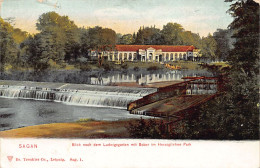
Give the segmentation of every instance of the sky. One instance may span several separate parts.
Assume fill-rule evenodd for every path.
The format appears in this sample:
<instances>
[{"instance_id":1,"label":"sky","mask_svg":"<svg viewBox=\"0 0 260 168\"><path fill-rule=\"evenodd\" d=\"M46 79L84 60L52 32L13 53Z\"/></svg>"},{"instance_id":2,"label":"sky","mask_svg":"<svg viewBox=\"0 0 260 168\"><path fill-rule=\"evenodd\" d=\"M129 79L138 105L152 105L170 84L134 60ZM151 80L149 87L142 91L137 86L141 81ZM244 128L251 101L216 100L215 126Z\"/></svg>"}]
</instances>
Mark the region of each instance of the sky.
<instances>
[{"instance_id":1,"label":"sky","mask_svg":"<svg viewBox=\"0 0 260 168\"><path fill-rule=\"evenodd\" d=\"M140 26L155 26L161 29L169 22L175 22L181 24L185 30L200 34L202 36L206 36L210 33L214 32L219 28L225 29L233 20L231 16L227 13L230 3L227 3L222 0L0 0L1 5L1 16L3 19L13 17L15 26L31 33L37 33L35 25L40 15L53 10L61 15L66 15L80 27L89 27L100 26L110 28L122 34L137 32Z\"/></svg>"}]
</instances>

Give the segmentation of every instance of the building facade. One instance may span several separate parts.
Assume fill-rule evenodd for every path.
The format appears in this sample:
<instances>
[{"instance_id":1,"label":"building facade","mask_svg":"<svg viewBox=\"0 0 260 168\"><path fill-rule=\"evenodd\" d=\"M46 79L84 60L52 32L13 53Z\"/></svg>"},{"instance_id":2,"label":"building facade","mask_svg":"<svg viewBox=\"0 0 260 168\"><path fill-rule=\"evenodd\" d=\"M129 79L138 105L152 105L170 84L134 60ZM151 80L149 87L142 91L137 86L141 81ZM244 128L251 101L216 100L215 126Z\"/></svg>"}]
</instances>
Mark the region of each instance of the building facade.
<instances>
[{"instance_id":1,"label":"building facade","mask_svg":"<svg viewBox=\"0 0 260 168\"><path fill-rule=\"evenodd\" d=\"M199 52L200 50L195 48L194 46L181 46L159 45L116 45L114 51L103 51L99 53L101 57L103 57L108 60L111 61L132 61L153 62L169 62L183 60L190 60L194 61L197 60L200 56ZM95 54L91 53L92 56L96 56L99 54Z\"/></svg>"}]
</instances>

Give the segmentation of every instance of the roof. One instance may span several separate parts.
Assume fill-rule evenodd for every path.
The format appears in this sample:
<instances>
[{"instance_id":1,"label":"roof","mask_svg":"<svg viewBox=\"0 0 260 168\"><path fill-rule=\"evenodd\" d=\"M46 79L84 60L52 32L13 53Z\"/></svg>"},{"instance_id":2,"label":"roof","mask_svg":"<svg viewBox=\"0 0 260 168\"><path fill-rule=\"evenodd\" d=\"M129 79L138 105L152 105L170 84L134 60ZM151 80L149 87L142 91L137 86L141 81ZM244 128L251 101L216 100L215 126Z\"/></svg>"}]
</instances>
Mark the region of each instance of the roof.
<instances>
[{"instance_id":1,"label":"roof","mask_svg":"<svg viewBox=\"0 0 260 168\"><path fill-rule=\"evenodd\" d=\"M182 52L193 51L193 49L197 49L195 47L191 45L192 46L179 46L163 45L116 45L116 50L119 51L134 51L136 52L140 50L138 49L142 49L145 50L149 48L153 48L157 50L162 50L162 52Z\"/></svg>"}]
</instances>

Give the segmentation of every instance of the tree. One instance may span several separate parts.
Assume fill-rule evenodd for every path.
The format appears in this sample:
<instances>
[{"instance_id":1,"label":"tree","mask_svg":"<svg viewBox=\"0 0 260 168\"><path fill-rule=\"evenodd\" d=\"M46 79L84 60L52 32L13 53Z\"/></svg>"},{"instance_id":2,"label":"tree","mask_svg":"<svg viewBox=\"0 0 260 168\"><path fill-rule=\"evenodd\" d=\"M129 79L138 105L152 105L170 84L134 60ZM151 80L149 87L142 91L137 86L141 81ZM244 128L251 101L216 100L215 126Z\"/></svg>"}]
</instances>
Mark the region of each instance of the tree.
<instances>
[{"instance_id":1,"label":"tree","mask_svg":"<svg viewBox=\"0 0 260 168\"><path fill-rule=\"evenodd\" d=\"M4 21L1 17L0 20L0 71L2 72L4 71L6 66L9 65L14 65L15 62L17 58L18 50L18 46L15 42L14 38L13 37L13 27L8 23L4 22Z\"/></svg>"},{"instance_id":2,"label":"tree","mask_svg":"<svg viewBox=\"0 0 260 168\"><path fill-rule=\"evenodd\" d=\"M140 27L136 35L136 37L134 43L135 44L139 45L143 45L144 43L144 34L142 28Z\"/></svg>"},{"instance_id":3,"label":"tree","mask_svg":"<svg viewBox=\"0 0 260 168\"><path fill-rule=\"evenodd\" d=\"M143 29L143 34L144 44L148 45L157 44L159 43L159 38L161 38L160 29L158 29L154 27L147 27Z\"/></svg>"},{"instance_id":4,"label":"tree","mask_svg":"<svg viewBox=\"0 0 260 168\"><path fill-rule=\"evenodd\" d=\"M233 128L234 136L240 138L259 138L259 108L257 105L259 102L259 88L258 84L259 66L259 4L251 0L228 0L226 1L234 2L231 6L229 13L234 17L234 21L229 25L230 28L234 33L232 37L235 38L234 48L232 49L228 59L227 59L232 67L229 77L230 78L229 89L225 98L225 100L228 100L228 110L230 110L235 114L234 119L232 116L228 116L228 119L233 119Z\"/></svg>"},{"instance_id":5,"label":"tree","mask_svg":"<svg viewBox=\"0 0 260 168\"><path fill-rule=\"evenodd\" d=\"M22 29L16 28L14 29L13 30L13 34L12 35L16 43L19 44L23 42L28 37L28 33L24 31L20 30Z\"/></svg>"},{"instance_id":6,"label":"tree","mask_svg":"<svg viewBox=\"0 0 260 168\"><path fill-rule=\"evenodd\" d=\"M41 50L38 51L40 62L44 60L48 62L51 60L54 61L54 64L61 64L65 60L69 61L72 59L77 59L79 52L80 32L76 25L66 16L61 16L54 12L49 12L43 14L40 16L36 25L37 29L41 32L37 36L39 37L35 38L38 40L36 44L40 46L36 47Z\"/></svg>"},{"instance_id":7,"label":"tree","mask_svg":"<svg viewBox=\"0 0 260 168\"><path fill-rule=\"evenodd\" d=\"M207 139L218 139L222 140L227 139L235 140L254 139L259 139L259 87L258 83L259 73L259 22L259 4L251 0L226 0L234 3L231 6L229 11L234 18L234 20L229 27L234 34L231 38L235 38L234 48L230 52L227 58L228 62L232 67L228 70L219 70L219 77L223 83L220 96L193 111L193 115L176 124L174 128L170 134L170 138ZM146 128L144 122L140 122L139 127L138 124L136 128L144 127L143 131L147 134L148 130L153 128ZM210 44L210 40L206 38L206 43ZM138 135L137 137L144 136L142 135Z\"/></svg>"},{"instance_id":8,"label":"tree","mask_svg":"<svg viewBox=\"0 0 260 168\"><path fill-rule=\"evenodd\" d=\"M192 33L191 31L184 31L180 34L181 36L181 38L183 42L183 45L192 45L196 47L197 48L202 48L201 41L202 41L200 36L199 35L199 34Z\"/></svg>"},{"instance_id":9,"label":"tree","mask_svg":"<svg viewBox=\"0 0 260 168\"><path fill-rule=\"evenodd\" d=\"M163 41L164 39L164 44L167 45L182 45L183 43L183 41L180 34L184 31L183 27L181 27L183 26L177 23L166 23L168 24L164 25L162 31L161 30Z\"/></svg>"},{"instance_id":10,"label":"tree","mask_svg":"<svg viewBox=\"0 0 260 168\"><path fill-rule=\"evenodd\" d=\"M104 28L97 26L93 28L89 28L86 33L85 36L88 40L85 40L88 50L89 49L102 51L101 50L108 48L107 49L115 46L117 38L116 32L113 30L108 28Z\"/></svg>"},{"instance_id":11,"label":"tree","mask_svg":"<svg viewBox=\"0 0 260 168\"><path fill-rule=\"evenodd\" d=\"M221 60L226 60L233 46L233 44L231 44L235 41L231 38L232 34L231 30L225 29L217 29L217 31L213 33L213 36L217 44L216 53L216 57Z\"/></svg>"},{"instance_id":12,"label":"tree","mask_svg":"<svg viewBox=\"0 0 260 168\"><path fill-rule=\"evenodd\" d=\"M134 40L132 34L126 34L122 36L121 36L119 41L118 44L126 44L124 45L132 44Z\"/></svg>"},{"instance_id":13,"label":"tree","mask_svg":"<svg viewBox=\"0 0 260 168\"><path fill-rule=\"evenodd\" d=\"M33 67L34 64L33 63L31 59L33 59L36 54L36 48L35 41L33 36L29 35L20 45L20 59L19 57L20 66L27 67Z\"/></svg>"},{"instance_id":14,"label":"tree","mask_svg":"<svg viewBox=\"0 0 260 168\"><path fill-rule=\"evenodd\" d=\"M214 130L215 137L218 139L259 139L259 88L258 84L259 68L259 53L258 55L259 47L259 4L251 0L226 0L230 2L234 2L231 6L229 12L234 18L233 22L228 26L234 33L232 38L235 38L234 48L231 51L227 58L228 62L231 66L230 70L226 72L227 76L224 78L226 82L223 89L224 91L222 96L217 98L212 102L201 109L201 116L200 114L201 121L200 125L204 124L204 128L203 130L198 126L198 131Z\"/></svg>"},{"instance_id":15,"label":"tree","mask_svg":"<svg viewBox=\"0 0 260 168\"><path fill-rule=\"evenodd\" d=\"M207 37L203 37L201 43L202 43L201 50L202 56L205 57L215 60L217 58L215 52L216 52L217 44L214 38L210 33Z\"/></svg>"}]
</instances>

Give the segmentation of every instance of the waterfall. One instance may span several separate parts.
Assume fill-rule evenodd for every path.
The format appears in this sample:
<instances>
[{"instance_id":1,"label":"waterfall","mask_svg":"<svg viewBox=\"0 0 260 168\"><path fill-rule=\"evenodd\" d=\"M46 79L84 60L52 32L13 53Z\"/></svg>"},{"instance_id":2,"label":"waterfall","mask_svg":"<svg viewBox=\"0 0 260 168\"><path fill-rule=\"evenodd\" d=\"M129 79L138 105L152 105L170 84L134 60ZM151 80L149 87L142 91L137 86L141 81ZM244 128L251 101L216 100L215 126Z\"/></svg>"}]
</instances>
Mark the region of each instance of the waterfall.
<instances>
[{"instance_id":1,"label":"waterfall","mask_svg":"<svg viewBox=\"0 0 260 168\"><path fill-rule=\"evenodd\" d=\"M4 85L0 85L0 97L22 99L45 100L59 102L61 102L72 105L92 106L99 107L125 108L126 108L128 103L136 100L141 98L146 95L147 95L156 91L156 89L142 88L115 87L107 86L97 87L88 85L84 88L88 90L66 89L57 88L37 87L21 86L13 85L15 86Z\"/></svg>"}]
</instances>

